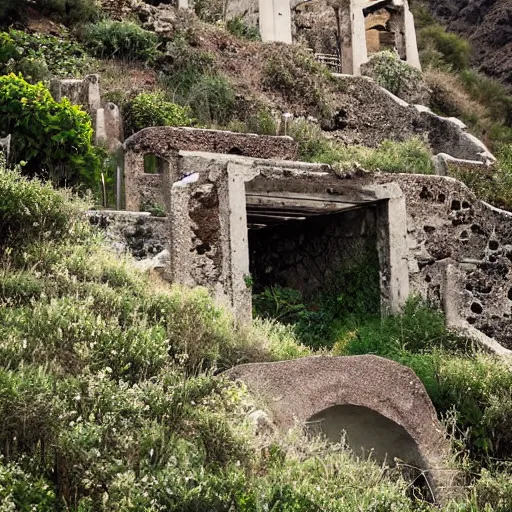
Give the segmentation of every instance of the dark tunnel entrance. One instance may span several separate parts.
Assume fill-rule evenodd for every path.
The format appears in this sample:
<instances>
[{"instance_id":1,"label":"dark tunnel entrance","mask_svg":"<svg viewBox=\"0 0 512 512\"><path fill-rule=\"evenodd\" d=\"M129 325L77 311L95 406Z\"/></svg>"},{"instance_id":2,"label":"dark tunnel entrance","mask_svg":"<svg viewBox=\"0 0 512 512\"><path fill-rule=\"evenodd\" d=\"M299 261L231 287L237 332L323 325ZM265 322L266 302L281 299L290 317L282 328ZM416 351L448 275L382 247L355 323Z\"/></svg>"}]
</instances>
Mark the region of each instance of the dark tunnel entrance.
<instances>
[{"instance_id":1,"label":"dark tunnel entrance","mask_svg":"<svg viewBox=\"0 0 512 512\"><path fill-rule=\"evenodd\" d=\"M266 195L260 203L262 198L248 193L247 198L247 214L249 233L250 272L253 284L254 302L258 314L259 297L270 290L281 289L285 296L284 301L302 301L306 308L314 311L320 306L318 302L337 301L340 311L354 312L357 308L370 310L372 314L379 314L380 300L379 256L377 248L377 218L378 210L376 202L349 203L333 200L323 202L313 197L291 198L284 196L274 197L274 201ZM294 297L288 290L299 292Z\"/></svg>"}]
</instances>

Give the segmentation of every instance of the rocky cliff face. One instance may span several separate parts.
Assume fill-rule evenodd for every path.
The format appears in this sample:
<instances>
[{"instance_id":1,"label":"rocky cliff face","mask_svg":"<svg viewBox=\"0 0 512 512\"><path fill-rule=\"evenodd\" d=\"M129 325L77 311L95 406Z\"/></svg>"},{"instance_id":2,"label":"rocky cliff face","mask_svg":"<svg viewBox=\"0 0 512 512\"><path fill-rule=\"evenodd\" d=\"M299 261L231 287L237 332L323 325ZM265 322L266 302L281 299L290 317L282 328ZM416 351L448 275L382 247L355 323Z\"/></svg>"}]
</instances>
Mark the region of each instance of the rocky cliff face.
<instances>
[{"instance_id":1,"label":"rocky cliff face","mask_svg":"<svg viewBox=\"0 0 512 512\"><path fill-rule=\"evenodd\" d=\"M512 0L428 0L431 10L439 20L446 24L449 30L458 33L471 41L474 49L474 62L484 72L489 75L500 79L512 89Z\"/></svg>"}]
</instances>

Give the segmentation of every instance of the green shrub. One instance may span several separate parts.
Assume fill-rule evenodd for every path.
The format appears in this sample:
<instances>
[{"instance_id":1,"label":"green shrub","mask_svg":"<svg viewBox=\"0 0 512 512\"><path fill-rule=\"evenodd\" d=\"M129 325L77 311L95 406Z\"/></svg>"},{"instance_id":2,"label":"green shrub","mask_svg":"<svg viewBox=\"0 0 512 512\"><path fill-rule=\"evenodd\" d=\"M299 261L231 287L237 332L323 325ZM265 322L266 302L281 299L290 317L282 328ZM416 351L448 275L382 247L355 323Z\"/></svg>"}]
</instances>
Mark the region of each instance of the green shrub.
<instances>
[{"instance_id":1,"label":"green shrub","mask_svg":"<svg viewBox=\"0 0 512 512\"><path fill-rule=\"evenodd\" d=\"M0 502L2 511L27 511L36 510L39 512L51 512L55 510L57 503L54 490L50 484L41 477L35 477L23 471L21 467L15 463L6 463L0 456Z\"/></svg>"},{"instance_id":2,"label":"green shrub","mask_svg":"<svg viewBox=\"0 0 512 512\"><path fill-rule=\"evenodd\" d=\"M186 99L186 103L190 108L195 118L200 124L208 126L215 125L226 125L234 116L236 112L236 108L235 93L227 78L220 75L203 75L190 89Z\"/></svg>"},{"instance_id":3,"label":"green shrub","mask_svg":"<svg viewBox=\"0 0 512 512\"><path fill-rule=\"evenodd\" d=\"M264 109L260 109L255 115L249 117L246 124L248 132L255 133L262 135L272 135L274 136L278 134L278 126L275 118L270 111Z\"/></svg>"},{"instance_id":4,"label":"green shrub","mask_svg":"<svg viewBox=\"0 0 512 512\"><path fill-rule=\"evenodd\" d=\"M84 70L86 62L84 49L76 42L42 34L31 34L12 29L8 32L0 32L0 71L4 73L22 73L26 80L32 83L54 77L71 77L76 76Z\"/></svg>"},{"instance_id":5,"label":"green shrub","mask_svg":"<svg viewBox=\"0 0 512 512\"><path fill-rule=\"evenodd\" d=\"M239 38L248 40L253 41L257 41L261 40L261 36L257 27L255 26L249 25L240 17L235 17L227 21L226 26L227 30L232 34Z\"/></svg>"},{"instance_id":6,"label":"green shrub","mask_svg":"<svg viewBox=\"0 0 512 512\"><path fill-rule=\"evenodd\" d=\"M190 110L175 104L166 100L165 94L161 92L153 93L142 93L138 95L132 100L127 108L126 121L126 128L128 133L134 133L144 128L155 126L191 126L193 120L190 116Z\"/></svg>"},{"instance_id":7,"label":"green shrub","mask_svg":"<svg viewBox=\"0 0 512 512\"><path fill-rule=\"evenodd\" d=\"M467 69L469 65L471 57L471 47L468 41L455 34L447 32L443 26L436 24L422 28L419 32L418 36L418 45L424 66L441 67L445 65L456 71Z\"/></svg>"},{"instance_id":8,"label":"green shrub","mask_svg":"<svg viewBox=\"0 0 512 512\"><path fill-rule=\"evenodd\" d=\"M86 23L94 20L98 18L100 13L96 0L38 0L37 7L44 15L56 16L60 20L67 24L71 24Z\"/></svg>"},{"instance_id":9,"label":"green shrub","mask_svg":"<svg viewBox=\"0 0 512 512\"><path fill-rule=\"evenodd\" d=\"M510 470L502 473L492 474L488 471L484 470L480 478L475 485L475 488L479 510L487 510L489 506L493 512L507 512L512 510L512 474Z\"/></svg>"},{"instance_id":10,"label":"green shrub","mask_svg":"<svg viewBox=\"0 0 512 512\"><path fill-rule=\"evenodd\" d=\"M422 78L421 72L400 59L397 53L393 51L383 51L372 55L367 63L362 66L362 73L374 79L377 84L399 97L410 103L419 104L428 104L428 89Z\"/></svg>"},{"instance_id":11,"label":"green shrub","mask_svg":"<svg viewBox=\"0 0 512 512\"><path fill-rule=\"evenodd\" d=\"M426 143L416 136L401 142L387 140L382 142L378 148L370 148L362 146L346 146L326 138L323 134L319 126L304 120L297 120L291 124L289 134L298 142L300 159L307 161L323 163L339 167L352 166L356 162L367 170L379 170L385 172L397 172L427 174L432 174L434 170L431 151Z\"/></svg>"},{"instance_id":12,"label":"green shrub","mask_svg":"<svg viewBox=\"0 0 512 512\"><path fill-rule=\"evenodd\" d=\"M84 30L83 38L84 44L89 51L95 56L101 58L113 58L131 60L136 60L149 63L154 61L159 55L159 38L155 33L143 29L138 25L132 22L124 21L120 21L104 20L94 24L87 25Z\"/></svg>"},{"instance_id":13,"label":"green shrub","mask_svg":"<svg viewBox=\"0 0 512 512\"><path fill-rule=\"evenodd\" d=\"M283 51L272 54L266 61L263 71L263 85L265 89L280 93L287 101L307 106L309 114L322 119L330 117L330 109L326 97L327 86L332 78L327 68L316 62L313 57L304 50L295 47L291 48L279 48Z\"/></svg>"},{"instance_id":14,"label":"green shrub","mask_svg":"<svg viewBox=\"0 0 512 512\"><path fill-rule=\"evenodd\" d=\"M83 183L89 186L95 185L100 165L99 153L92 145L93 130L89 116L78 107L71 105L67 98L57 104L43 84L30 85L21 77L11 74L0 78L0 133L13 134L12 149L14 161L25 161L23 169L25 174L50 179L58 184L73 186Z\"/></svg>"},{"instance_id":15,"label":"green shrub","mask_svg":"<svg viewBox=\"0 0 512 512\"><path fill-rule=\"evenodd\" d=\"M476 172L472 169L467 169L456 166L449 167L450 175L464 182L475 194L480 199L500 208L507 210L512 211L512 144L502 144L497 147L495 152L497 159L495 166L486 169L482 171Z\"/></svg>"},{"instance_id":16,"label":"green shrub","mask_svg":"<svg viewBox=\"0 0 512 512\"><path fill-rule=\"evenodd\" d=\"M66 234L75 233L73 227L85 205L77 201L71 201L68 192L53 189L50 184L45 184L22 177L17 170L7 170L0 163L0 249L8 247L19 249L28 243L38 240L61 240L66 238Z\"/></svg>"}]
</instances>

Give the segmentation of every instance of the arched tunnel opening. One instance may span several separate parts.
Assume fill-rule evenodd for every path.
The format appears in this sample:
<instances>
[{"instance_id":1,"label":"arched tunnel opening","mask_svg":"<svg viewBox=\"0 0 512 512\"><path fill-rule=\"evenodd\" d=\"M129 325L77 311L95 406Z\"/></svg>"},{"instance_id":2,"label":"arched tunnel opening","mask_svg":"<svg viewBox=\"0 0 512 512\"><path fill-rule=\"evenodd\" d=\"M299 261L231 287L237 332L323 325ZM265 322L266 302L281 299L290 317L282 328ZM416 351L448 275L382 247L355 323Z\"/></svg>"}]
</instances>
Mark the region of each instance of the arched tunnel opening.
<instances>
[{"instance_id":1,"label":"arched tunnel opening","mask_svg":"<svg viewBox=\"0 0 512 512\"><path fill-rule=\"evenodd\" d=\"M367 407L348 405L336 405L321 411L310 418L306 423L307 432L313 436L320 436L333 443L344 443L356 456L366 459L370 458L379 464L385 464L395 470L399 470L404 478L411 483L409 490L411 495L429 501L433 501L432 488L425 473L426 465L415 441L404 427L384 416L378 412Z\"/></svg>"}]
</instances>

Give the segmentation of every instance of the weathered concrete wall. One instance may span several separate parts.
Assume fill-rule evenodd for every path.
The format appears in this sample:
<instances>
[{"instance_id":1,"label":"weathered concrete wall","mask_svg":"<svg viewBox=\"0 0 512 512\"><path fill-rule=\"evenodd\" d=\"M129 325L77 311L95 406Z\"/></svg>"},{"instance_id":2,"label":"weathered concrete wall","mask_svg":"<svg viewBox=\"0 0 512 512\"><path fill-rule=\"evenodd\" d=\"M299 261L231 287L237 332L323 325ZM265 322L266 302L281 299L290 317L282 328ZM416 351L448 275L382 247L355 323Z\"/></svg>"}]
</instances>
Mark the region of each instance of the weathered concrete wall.
<instances>
[{"instance_id":1,"label":"weathered concrete wall","mask_svg":"<svg viewBox=\"0 0 512 512\"><path fill-rule=\"evenodd\" d=\"M145 212L133 212L100 210L102 211L89 211L88 216L91 224L98 227L105 232L107 243L116 251L120 253L129 253L139 260L153 257L170 247L169 224L168 218L154 217Z\"/></svg>"},{"instance_id":2,"label":"weathered concrete wall","mask_svg":"<svg viewBox=\"0 0 512 512\"><path fill-rule=\"evenodd\" d=\"M375 261L378 262L376 241L377 235L377 210L375 206L335 214L315 216L305 220L287 221L279 225L260 229L249 230L250 264L250 273L259 289L274 285L278 285L299 290L306 296L328 289L332 285L338 271L362 260L367 261L370 253L375 252ZM379 288L378 263L374 269L369 268L368 272L375 271L376 287Z\"/></svg>"},{"instance_id":3,"label":"weathered concrete wall","mask_svg":"<svg viewBox=\"0 0 512 512\"><path fill-rule=\"evenodd\" d=\"M297 152L297 144L289 137L282 137L260 136L252 134L243 134L224 131L206 130L187 128L155 127L142 130L126 140L124 144L125 154L125 166L124 170L125 186L126 209L134 211L140 210L142 203L149 201L165 206L169 191L163 192L165 187L163 174L144 174L144 155L154 155L166 161L171 176L171 182L179 178L176 161L178 150L215 152L221 154L230 154L269 159L267 158L293 159Z\"/></svg>"},{"instance_id":4,"label":"weathered concrete wall","mask_svg":"<svg viewBox=\"0 0 512 512\"><path fill-rule=\"evenodd\" d=\"M445 307L447 297L450 297L451 312L480 331L496 340L506 348L512 349L512 214L494 208L478 200L467 187L453 178L437 176L409 175L383 175L370 178L372 182L395 182L403 190L407 205L408 261L411 291L420 294L440 307ZM449 285L446 280L446 273L450 265L458 278Z\"/></svg>"},{"instance_id":5,"label":"weathered concrete wall","mask_svg":"<svg viewBox=\"0 0 512 512\"><path fill-rule=\"evenodd\" d=\"M447 467L449 444L445 437L444 429L437 419L435 410L423 385L413 371L394 362L375 356L358 356L354 357L315 357L275 363L248 364L235 367L225 374L230 378L243 381L251 392L264 404L278 428L285 431L299 424L307 424L312 421L323 419L330 423L326 428L340 432L346 427L355 427L345 424L346 414L333 418L332 407L349 406L363 408L382 418L384 436L367 439L364 446L377 448L379 453L397 454L401 459L425 471L426 476L433 488L435 500L440 500L447 495L454 475ZM351 423L361 420L354 430L366 428L361 415L351 415ZM352 444L357 454L360 450L359 444ZM336 426L332 424L335 419L340 420ZM404 434L397 438L396 431ZM350 436L346 440L352 442ZM407 442L402 444L404 438Z\"/></svg>"}]
</instances>

